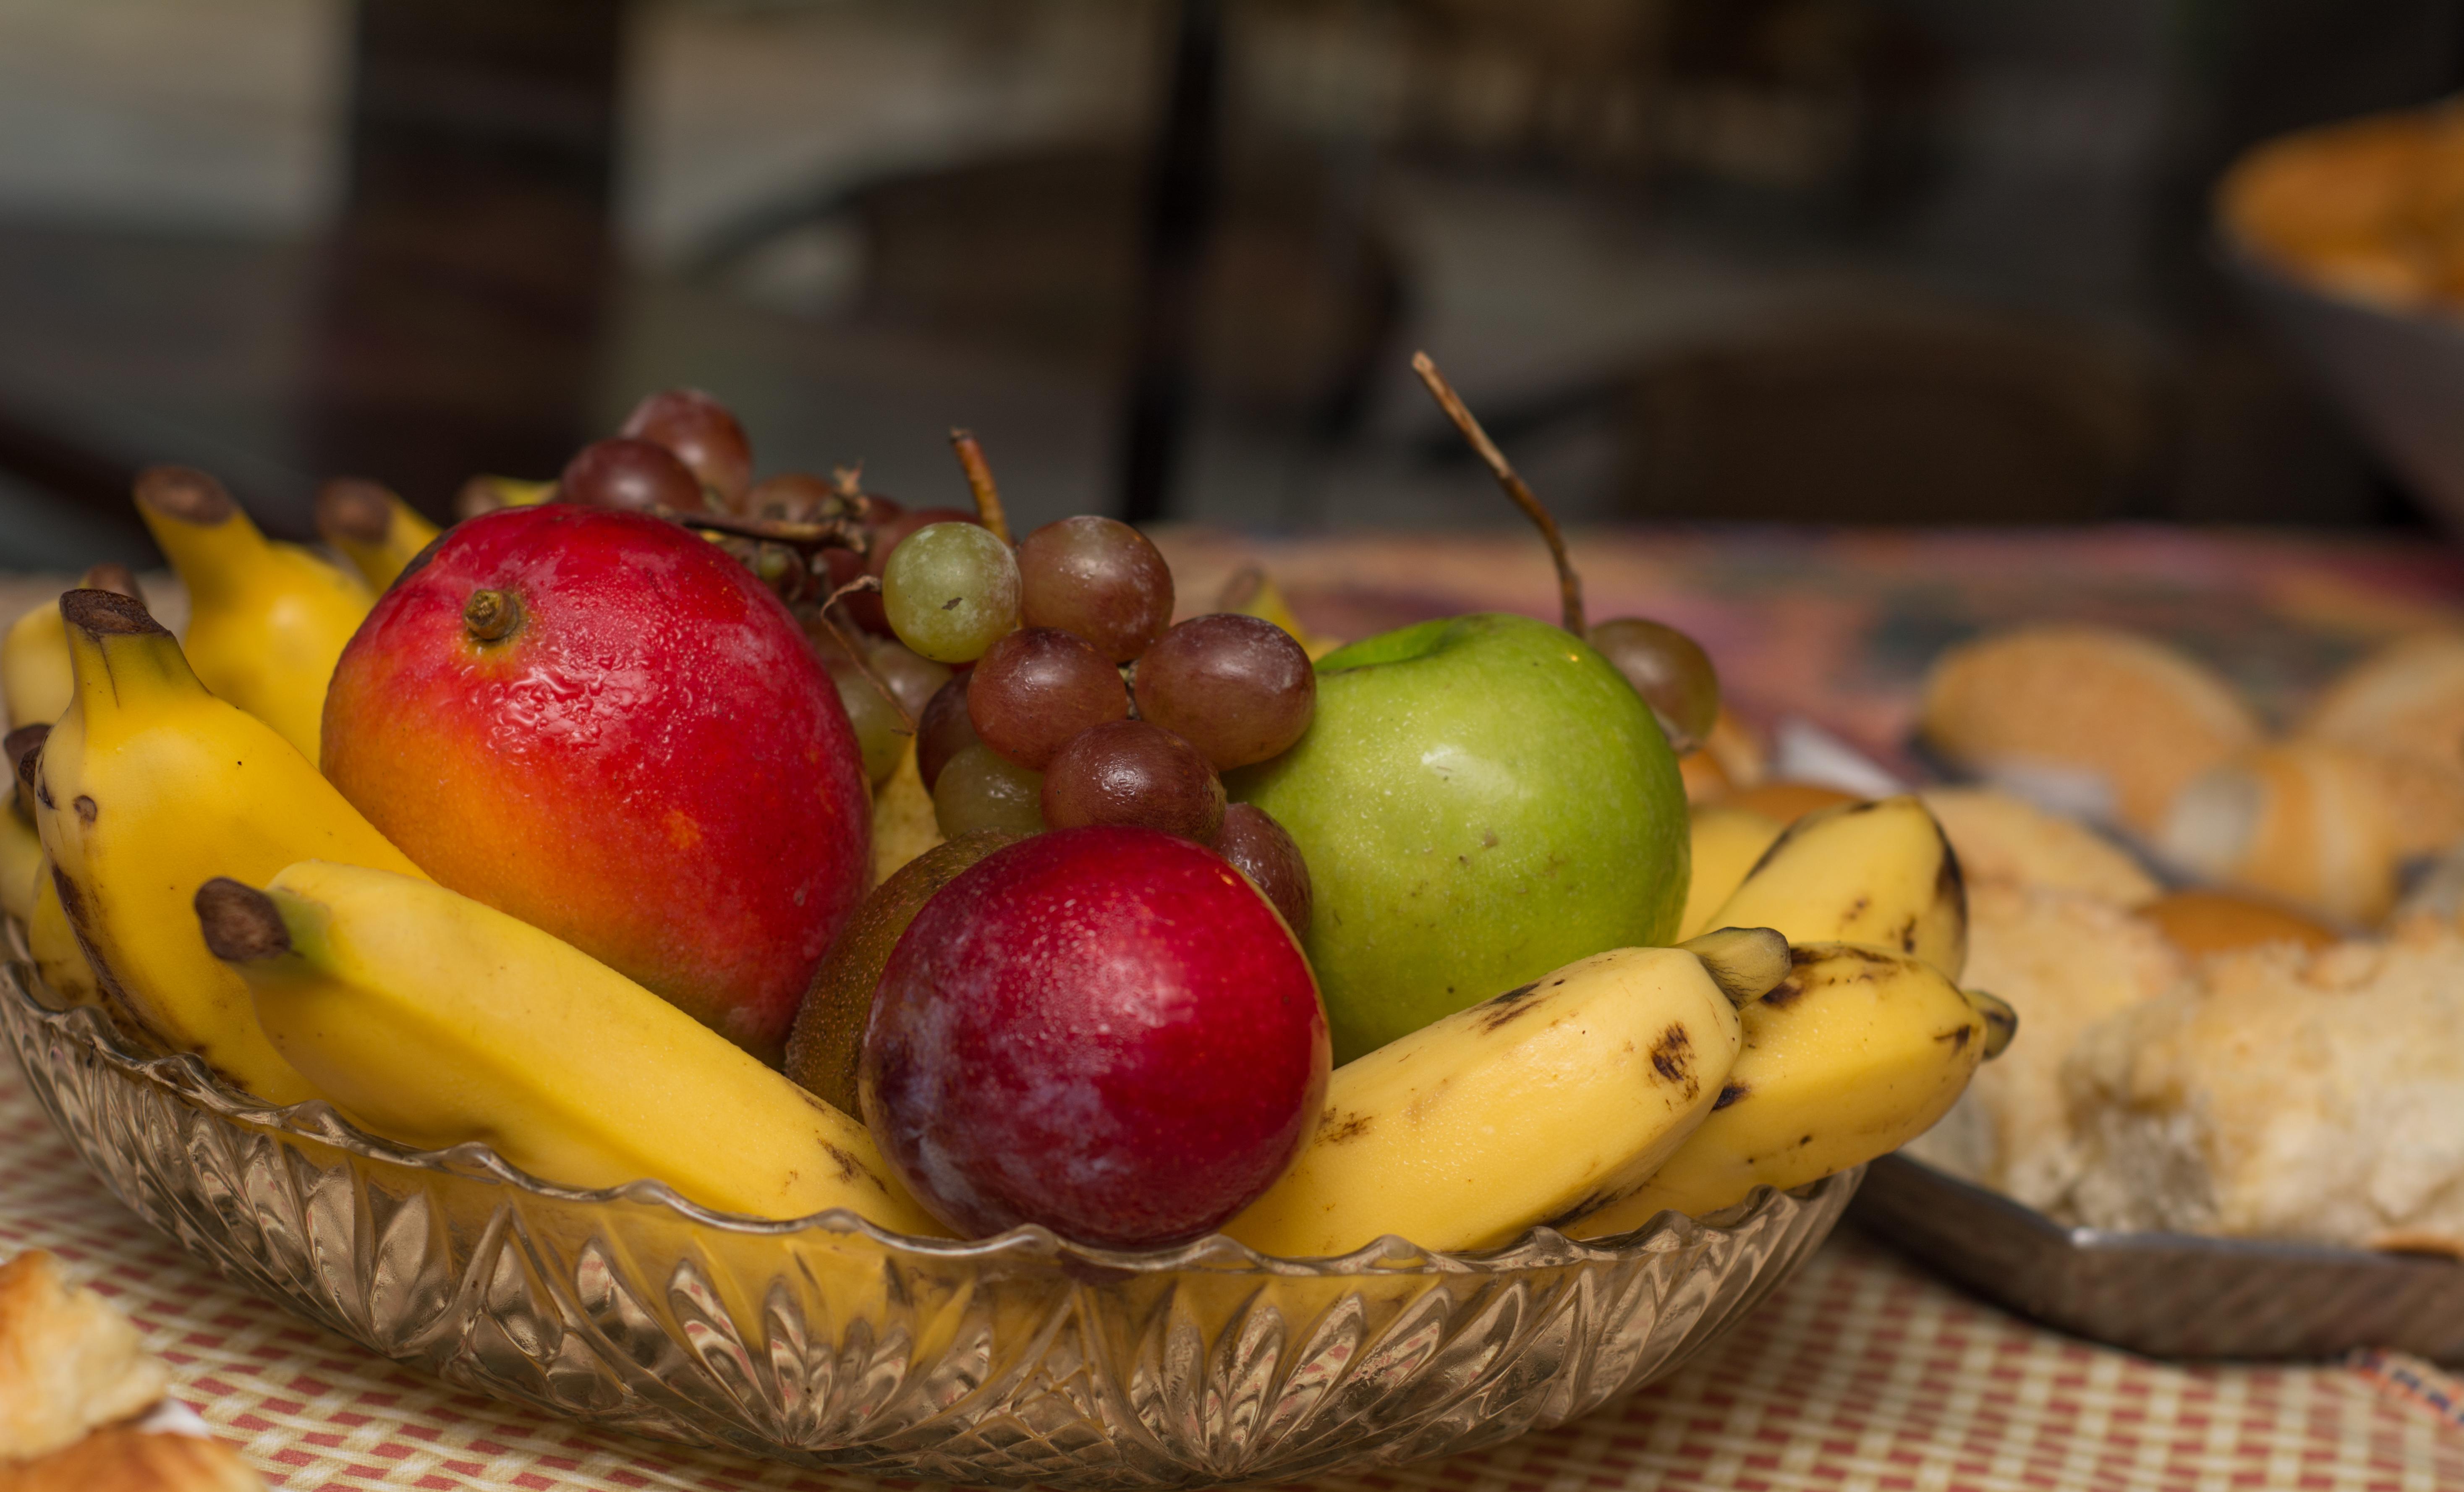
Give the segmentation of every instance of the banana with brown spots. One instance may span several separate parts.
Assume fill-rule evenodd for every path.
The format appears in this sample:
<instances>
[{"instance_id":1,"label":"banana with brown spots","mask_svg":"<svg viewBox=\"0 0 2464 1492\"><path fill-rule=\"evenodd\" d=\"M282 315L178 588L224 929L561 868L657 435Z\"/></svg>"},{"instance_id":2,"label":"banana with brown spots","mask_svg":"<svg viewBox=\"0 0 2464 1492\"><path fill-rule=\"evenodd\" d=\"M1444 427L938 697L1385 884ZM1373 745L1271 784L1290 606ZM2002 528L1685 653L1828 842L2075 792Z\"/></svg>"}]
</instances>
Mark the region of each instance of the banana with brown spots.
<instances>
[{"instance_id":1,"label":"banana with brown spots","mask_svg":"<svg viewBox=\"0 0 2464 1492\"><path fill-rule=\"evenodd\" d=\"M1566 1228L1573 1237L1599 1238L1633 1230L1665 1209L1699 1217L1742 1201L1758 1184L1792 1189L1894 1151L1934 1124L1956 1102L1980 1061L2002 1050L2016 1022L2009 1005L1990 996L1964 993L1925 959L1871 945L1833 942L1794 946L1789 977L1741 1013L1742 1047L1707 1117L1640 1189Z\"/></svg>"},{"instance_id":2,"label":"banana with brown spots","mask_svg":"<svg viewBox=\"0 0 2464 1492\"><path fill-rule=\"evenodd\" d=\"M411 862L390 844L273 727L208 691L169 633L134 599L99 589L77 589L59 599L75 680L71 704L21 775L52 869L54 899L38 902L31 932L46 979L91 980L102 1004L170 1049L194 1053L238 1086L272 1104L292 1104L322 1095L276 1054L260 1030L244 983L209 954L188 908L200 884L216 873L263 878L297 860L321 857L419 875ZM82 971L58 944L64 932L86 955Z\"/></svg>"},{"instance_id":3,"label":"banana with brown spots","mask_svg":"<svg viewBox=\"0 0 2464 1492\"><path fill-rule=\"evenodd\" d=\"M552 935L424 879L313 860L285 867L261 889L220 877L199 889L188 926L245 982L260 1023L280 1053L363 1125L420 1149L484 1140L513 1164L553 1182L592 1189L652 1178L711 1208L784 1220L842 1207L895 1232L947 1236L892 1177L861 1124L820 1101L647 989Z\"/></svg>"},{"instance_id":4,"label":"banana with brown spots","mask_svg":"<svg viewBox=\"0 0 2464 1492\"><path fill-rule=\"evenodd\" d=\"M1796 944L1837 940L1873 944L1922 958L1955 982L1963 973L1967 948L1967 895L1958 859L1929 809L1914 795L1834 806L1802 817L1773 843L1743 882L1705 922L1708 927L1771 927Z\"/></svg>"},{"instance_id":5,"label":"banana with brown spots","mask_svg":"<svg viewBox=\"0 0 2464 1492\"><path fill-rule=\"evenodd\" d=\"M1334 1070L1320 1126L1286 1176L1223 1229L1233 1238L1268 1256L1313 1257L1348 1253L1391 1233L1429 1250L1468 1250L1503 1244L1537 1222L1565 1223L1648 1177L1711 1110L1739 1048L1737 999L1757 996L1785 973L1777 933L1728 930L1706 940L1702 956L1685 949L1623 949L1596 954L1419 1029Z\"/></svg>"}]
</instances>

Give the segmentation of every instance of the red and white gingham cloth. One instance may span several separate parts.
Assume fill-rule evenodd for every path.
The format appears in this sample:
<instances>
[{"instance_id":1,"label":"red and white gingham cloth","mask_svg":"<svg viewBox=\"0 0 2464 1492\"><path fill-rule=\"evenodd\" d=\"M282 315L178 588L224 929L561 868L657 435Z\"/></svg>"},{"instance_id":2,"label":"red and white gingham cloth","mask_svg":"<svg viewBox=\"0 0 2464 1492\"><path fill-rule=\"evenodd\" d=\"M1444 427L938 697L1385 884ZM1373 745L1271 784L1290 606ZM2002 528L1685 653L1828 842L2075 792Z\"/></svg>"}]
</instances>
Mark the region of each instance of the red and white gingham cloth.
<instances>
[{"instance_id":1,"label":"red and white gingham cloth","mask_svg":"<svg viewBox=\"0 0 2464 1492\"><path fill-rule=\"evenodd\" d=\"M2319 1368L2180 1368L2094 1347L2027 1325L1936 1283L1860 1239L1841 1238L1724 1343L1678 1376L1578 1423L1467 1457L1312 1484L1329 1492L1408 1487L1435 1492L1536 1492L1592 1488L1856 1488L1893 1492L2179 1492L2282 1486L2332 1492L2434 1492L2464 1487L2464 1386L2415 1360L2382 1353ZM34 1245L54 1249L131 1314L174 1371L174 1392L278 1485L295 1492L377 1487L568 1492L572 1489L867 1489L878 1482L674 1450L548 1420L398 1369L225 1283L132 1216L86 1173L31 1099L14 1065L0 1062L0 1258Z\"/></svg>"}]
</instances>

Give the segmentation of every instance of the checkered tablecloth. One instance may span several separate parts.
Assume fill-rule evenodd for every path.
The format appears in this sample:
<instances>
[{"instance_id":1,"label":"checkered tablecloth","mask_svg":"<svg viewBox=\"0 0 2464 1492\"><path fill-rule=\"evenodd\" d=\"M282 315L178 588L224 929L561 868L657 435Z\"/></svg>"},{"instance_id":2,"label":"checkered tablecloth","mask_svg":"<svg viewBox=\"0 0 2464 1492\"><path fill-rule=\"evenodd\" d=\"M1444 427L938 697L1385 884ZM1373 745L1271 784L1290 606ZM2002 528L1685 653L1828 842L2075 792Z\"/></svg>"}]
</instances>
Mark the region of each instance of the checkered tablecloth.
<instances>
[{"instance_id":1,"label":"checkered tablecloth","mask_svg":"<svg viewBox=\"0 0 2464 1492\"><path fill-rule=\"evenodd\" d=\"M2464 1417L2457 1385L2426 1364L2385 1356L2313 1368L2178 1367L2143 1360L2037 1329L1934 1282L1862 1239L1840 1237L1735 1333L1677 1376L1580 1422L1463 1458L1311 1484L1328 1492L1404 1488L1441 1492L1525 1492L1577 1488L1905 1489L1909 1492L2185 1492L2251 1487L2318 1488L2322 1492L2438 1492L2464 1486ZM173 1370L174 1392L278 1486L297 1492L371 1487L576 1492L580 1489L868 1489L875 1482L685 1452L551 1421L401 1370L228 1284L153 1232L91 1178L30 1097L14 1065L0 1061L0 1256L49 1246L130 1313Z\"/></svg>"}]
</instances>

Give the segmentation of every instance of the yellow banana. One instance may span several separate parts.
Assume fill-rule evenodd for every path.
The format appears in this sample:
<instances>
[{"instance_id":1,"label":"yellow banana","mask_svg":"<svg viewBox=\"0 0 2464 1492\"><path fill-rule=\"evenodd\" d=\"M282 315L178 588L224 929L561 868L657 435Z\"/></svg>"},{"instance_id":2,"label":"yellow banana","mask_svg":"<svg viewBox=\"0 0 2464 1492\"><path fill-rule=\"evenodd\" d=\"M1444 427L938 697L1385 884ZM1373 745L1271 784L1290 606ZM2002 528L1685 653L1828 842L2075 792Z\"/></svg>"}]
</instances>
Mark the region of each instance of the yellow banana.
<instances>
[{"instance_id":1,"label":"yellow banana","mask_svg":"<svg viewBox=\"0 0 2464 1492\"><path fill-rule=\"evenodd\" d=\"M207 691L169 635L134 601L103 591L77 590L60 598L76 677L73 703L41 747L35 776L35 815L68 916L107 1003L172 1049L193 1051L261 1099L282 1105L319 1095L265 1041L241 979L208 953L188 903L205 880L226 871L261 879L301 858L322 857L419 875L417 868L380 834L275 729Z\"/></svg>"},{"instance_id":2,"label":"yellow banana","mask_svg":"<svg viewBox=\"0 0 2464 1492\"><path fill-rule=\"evenodd\" d=\"M40 978L63 1006L101 1004L99 981L66 916L56 880L47 858L35 889L35 900L27 923L28 947Z\"/></svg>"},{"instance_id":3,"label":"yellow banana","mask_svg":"<svg viewBox=\"0 0 2464 1492\"><path fill-rule=\"evenodd\" d=\"M454 506L457 518L468 518L503 507L534 505L554 499L558 489L557 480L535 481L478 473L467 479L457 494Z\"/></svg>"},{"instance_id":4,"label":"yellow banana","mask_svg":"<svg viewBox=\"0 0 2464 1492\"><path fill-rule=\"evenodd\" d=\"M380 592L389 586L410 560L438 537L441 531L383 484L363 478L338 477L321 484L315 494L315 519L319 536L348 558L370 586Z\"/></svg>"},{"instance_id":5,"label":"yellow banana","mask_svg":"<svg viewBox=\"0 0 2464 1492\"><path fill-rule=\"evenodd\" d=\"M1743 1200L1757 1184L1791 1189L1889 1152L1929 1128L1953 1105L1985 1054L2009 1038L1981 1006L1925 960L1870 945L1830 942L1795 946L1789 978L1740 1013L1743 1044L1711 1114L1640 1189L1566 1229L1573 1237L1597 1238L1631 1231L1665 1209L1699 1217Z\"/></svg>"},{"instance_id":6,"label":"yellow banana","mask_svg":"<svg viewBox=\"0 0 2464 1492\"><path fill-rule=\"evenodd\" d=\"M55 605L47 601L18 618L0 640L0 694L4 694L10 725L50 724L64 711L71 689L66 648Z\"/></svg>"},{"instance_id":7,"label":"yellow banana","mask_svg":"<svg viewBox=\"0 0 2464 1492\"><path fill-rule=\"evenodd\" d=\"M374 603L366 582L304 548L267 540L216 479L188 468L158 467L140 474L136 507L187 588L192 611L186 644L189 664L208 689L272 726L312 762L319 759L321 713L326 688L342 648Z\"/></svg>"},{"instance_id":8,"label":"yellow banana","mask_svg":"<svg viewBox=\"0 0 2464 1492\"><path fill-rule=\"evenodd\" d=\"M1784 832L1707 922L1707 926L1773 927L1793 944L1835 940L1871 943L1917 955L1956 982L1964 970L1967 943L1967 896L1958 859L1927 808L1912 794L1840 805L1807 814Z\"/></svg>"},{"instance_id":9,"label":"yellow banana","mask_svg":"<svg viewBox=\"0 0 2464 1492\"><path fill-rule=\"evenodd\" d=\"M1497 1245L1544 1220L1563 1224L1621 1196L1649 1175L1710 1111L1739 1048L1739 1014L1701 959L1681 949L1624 949L1595 955L1421 1028L1334 1070L1321 1122L1287 1174L1222 1230L1261 1253L1287 1258L1343 1254L1391 1233L1429 1249L1459 1250Z\"/></svg>"},{"instance_id":10,"label":"yellow banana","mask_svg":"<svg viewBox=\"0 0 2464 1492\"><path fill-rule=\"evenodd\" d=\"M10 803L0 807L0 911L22 923L32 920L40 877L47 870L38 835L29 819L17 811L12 791Z\"/></svg>"},{"instance_id":11,"label":"yellow banana","mask_svg":"<svg viewBox=\"0 0 2464 1492\"><path fill-rule=\"evenodd\" d=\"M379 1132L422 1149L484 1140L514 1165L559 1183L591 1189L655 1177L707 1207L781 1219L845 1206L887 1229L946 1237L892 1178L864 1129L650 992L550 934L426 880L311 860L281 870L262 891L220 878L199 891L192 928L247 980L261 1022L279 1049L345 1109Z\"/></svg>"},{"instance_id":12,"label":"yellow banana","mask_svg":"<svg viewBox=\"0 0 2464 1492\"><path fill-rule=\"evenodd\" d=\"M1749 809L1715 804L1694 808L1691 814L1691 871L1687 903L1680 923L1680 939L1692 937L1713 926L1712 919L1764 854L1785 830L1783 822Z\"/></svg>"},{"instance_id":13,"label":"yellow banana","mask_svg":"<svg viewBox=\"0 0 2464 1492\"><path fill-rule=\"evenodd\" d=\"M68 1005L99 1003L97 981L66 918L50 859L43 851L33 815L34 777L40 750L51 731L50 725L33 725L11 731L0 744L0 753L11 765L9 803L0 808L0 910L25 923L28 949L45 984Z\"/></svg>"},{"instance_id":14,"label":"yellow banana","mask_svg":"<svg viewBox=\"0 0 2464 1492\"><path fill-rule=\"evenodd\" d=\"M48 873L33 814L32 775L18 766L38 751L49 731L48 725L34 725L12 730L0 739L0 759L8 768L7 801L0 804L0 911L21 922L31 923L39 877Z\"/></svg>"},{"instance_id":15,"label":"yellow banana","mask_svg":"<svg viewBox=\"0 0 2464 1492\"><path fill-rule=\"evenodd\" d=\"M1242 567L1228 578L1219 592L1214 610L1251 616L1270 623L1290 635L1313 661L1342 645L1338 640L1313 635L1297 620L1281 589L1264 567L1253 563Z\"/></svg>"},{"instance_id":16,"label":"yellow banana","mask_svg":"<svg viewBox=\"0 0 2464 1492\"><path fill-rule=\"evenodd\" d=\"M19 617L0 641L0 698L5 698L9 726L16 728L52 724L66 711L72 689L68 651L55 597ZM80 582L81 587L107 589L143 601L134 574L124 564L105 563L91 568Z\"/></svg>"}]
</instances>

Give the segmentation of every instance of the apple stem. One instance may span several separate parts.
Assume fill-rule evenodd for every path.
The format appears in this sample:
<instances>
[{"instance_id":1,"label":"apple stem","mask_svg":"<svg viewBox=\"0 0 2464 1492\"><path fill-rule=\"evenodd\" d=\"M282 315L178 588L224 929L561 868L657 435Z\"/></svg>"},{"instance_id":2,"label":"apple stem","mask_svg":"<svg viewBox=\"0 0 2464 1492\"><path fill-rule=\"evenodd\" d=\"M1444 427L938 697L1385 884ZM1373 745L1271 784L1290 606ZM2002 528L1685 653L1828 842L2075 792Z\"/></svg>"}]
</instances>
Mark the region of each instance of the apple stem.
<instances>
[{"instance_id":1,"label":"apple stem","mask_svg":"<svg viewBox=\"0 0 2464 1492\"><path fill-rule=\"evenodd\" d=\"M850 660L871 687L897 713L906 724L906 734L913 735L916 727L915 719L871 666L864 650L833 616L832 612L842 599L851 594L879 591L881 585L875 577L866 575L858 577L834 590L821 607L821 618Z\"/></svg>"},{"instance_id":2,"label":"apple stem","mask_svg":"<svg viewBox=\"0 0 2464 1492\"><path fill-rule=\"evenodd\" d=\"M1524 481L1520 478L1425 351L1415 351L1411 365L1441 408L1492 472L1507 495L1538 528L1551 552L1559 581L1563 628L1578 637L1588 635L1580 580L1571 562L1565 541L1551 514Z\"/></svg>"},{"instance_id":3,"label":"apple stem","mask_svg":"<svg viewBox=\"0 0 2464 1492\"><path fill-rule=\"evenodd\" d=\"M970 429L952 428L950 439L963 472L981 522L1005 545L1013 542L1004 509L979 442Z\"/></svg>"}]
</instances>

